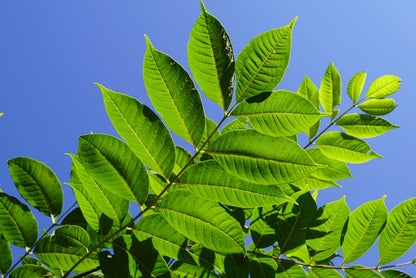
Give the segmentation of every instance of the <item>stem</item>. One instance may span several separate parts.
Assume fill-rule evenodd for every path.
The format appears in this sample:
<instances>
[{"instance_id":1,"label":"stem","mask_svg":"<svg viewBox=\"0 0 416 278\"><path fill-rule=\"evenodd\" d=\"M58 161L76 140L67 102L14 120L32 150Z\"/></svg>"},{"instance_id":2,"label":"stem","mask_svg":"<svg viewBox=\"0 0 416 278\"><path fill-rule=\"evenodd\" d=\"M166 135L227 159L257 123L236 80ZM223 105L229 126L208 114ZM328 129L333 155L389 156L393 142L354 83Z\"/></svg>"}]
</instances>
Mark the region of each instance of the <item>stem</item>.
<instances>
[{"instance_id":1,"label":"stem","mask_svg":"<svg viewBox=\"0 0 416 278\"><path fill-rule=\"evenodd\" d=\"M4 277L7 277L22 260L31 253L34 248L43 237L48 234L49 231L53 228L58 225L58 223L62 218L68 214L71 209L78 203L76 202L70 206L63 214L56 219L56 221L53 221L53 223L39 238L30 249L27 249L24 255L20 257L20 258L4 275Z\"/></svg>"},{"instance_id":2,"label":"stem","mask_svg":"<svg viewBox=\"0 0 416 278\"><path fill-rule=\"evenodd\" d=\"M105 238L92 248L71 267L65 274L62 278L68 277L73 270L84 260L95 251L103 244L127 228L131 225L147 211L153 207L156 203L173 184L179 177L191 164L201 152L202 150L207 144L218 130L219 128L229 116L229 113L226 113L221 120L214 130L201 146L195 153L188 162L174 178L168 182L168 183L159 195L144 209L131 220L126 224ZM235 105L229 110L231 111L235 106Z\"/></svg>"}]
</instances>

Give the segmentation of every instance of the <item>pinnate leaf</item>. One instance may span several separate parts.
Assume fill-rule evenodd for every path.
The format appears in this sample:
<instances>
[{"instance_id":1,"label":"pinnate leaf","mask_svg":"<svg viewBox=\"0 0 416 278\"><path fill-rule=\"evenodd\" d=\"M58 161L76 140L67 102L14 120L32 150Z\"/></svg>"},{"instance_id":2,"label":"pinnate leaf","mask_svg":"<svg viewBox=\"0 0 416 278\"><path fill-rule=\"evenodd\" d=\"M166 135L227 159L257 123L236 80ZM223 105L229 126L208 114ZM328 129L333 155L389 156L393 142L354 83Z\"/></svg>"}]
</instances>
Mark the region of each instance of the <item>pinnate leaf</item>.
<instances>
[{"instance_id":1,"label":"pinnate leaf","mask_svg":"<svg viewBox=\"0 0 416 278\"><path fill-rule=\"evenodd\" d=\"M183 139L191 143L196 147L200 141L205 128L205 117L200 96L191 78L184 68L175 61L169 56L155 49L148 38L146 36L147 48L144 60L143 70L144 82L150 99L157 112L161 115L163 119L173 132Z\"/></svg>"},{"instance_id":2,"label":"pinnate leaf","mask_svg":"<svg viewBox=\"0 0 416 278\"><path fill-rule=\"evenodd\" d=\"M397 105L394 99L388 98L383 98L379 99L370 99L364 102L358 106L362 111L371 115L377 116L380 115L385 115L393 111L397 106Z\"/></svg>"},{"instance_id":3,"label":"pinnate leaf","mask_svg":"<svg viewBox=\"0 0 416 278\"><path fill-rule=\"evenodd\" d=\"M221 106L225 111L231 102L233 94L234 82L234 77L235 59L230 39L225 29L217 19L206 11L206 10L201 0L201 7L202 11L191 32L190 39L188 46L188 61L194 77L200 87L206 96L214 102Z\"/></svg>"},{"instance_id":4,"label":"pinnate leaf","mask_svg":"<svg viewBox=\"0 0 416 278\"><path fill-rule=\"evenodd\" d=\"M249 182L267 185L289 183L304 178L320 167L312 159L299 145L290 139L283 137L277 138L261 134L253 130L237 130L224 133L217 138L209 147L206 152L213 156L214 158L226 172L236 177Z\"/></svg>"},{"instance_id":5,"label":"pinnate leaf","mask_svg":"<svg viewBox=\"0 0 416 278\"><path fill-rule=\"evenodd\" d=\"M31 205L40 211L44 215L55 217L61 213L63 204L63 194L62 187L54 172L43 163L27 157L18 157L8 161L9 170L13 180L21 196Z\"/></svg>"},{"instance_id":6,"label":"pinnate leaf","mask_svg":"<svg viewBox=\"0 0 416 278\"><path fill-rule=\"evenodd\" d=\"M168 130L163 123L153 111L134 98L126 95L109 90L101 85L97 84L100 89L104 99L104 103L109 117L120 136L126 141L132 150L140 159L148 167L168 179L174 166L175 156L175 147L171 136Z\"/></svg>"},{"instance_id":7,"label":"pinnate leaf","mask_svg":"<svg viewBox=\"0 0 416 278\"><path fill-rule=\"evenodd\" d=\"M367 98L382 98L394 93L399 89L401 83L401 79L396 76L392 75L384 75L384 76L377 78L370 86L367 92L366 97Z\"/></svg>"},{"instance_id":8,"label":"pinnate leaf","mask_svg":"<svg viewBox=\"0 0 416 278\"><path fill-rule=\"evenodd\" d=\"M372 116L363 114L347 114L338 119L337 123L335 124L343 128L345 132L352 136L362 138L366 138L375 137L380 135L392 129L399 127L382 118Z\"/></svg>"},{"instance_id":9,"label":"pinnate leaf","mask_svg":"<svg viewBox=\"0 0 416 278\"><path fill-rule=\"evenodd\" d=\"M383 157L371 150L370 146L364 141L358 138L348 135L344 133L334 131L332 132L328 132L320 136L320 137L316 142L316 144L324 155L332 159L338 160L351 163L363 163L375 158L381 158Z\"/></svg>"},{"instance_id":10,"label":"pinnate leaf","mask_svg":"<svg viewBox=\"0 0 416 278\"><path fill-rule=\"evenodd\" d=\"M354 104L356 103L359 98L366 80L367 73L363 71L364 72L359 72L352 77L348 83L347 92Z\"/></svg>"},{"instance_id":11,"label":"pinnate leaf","mask_svg":"<svg viewBox=\"0 0 416 278\"><path fill-rule=\"evenodd\" d=\"M236 66L237 88L236 93L237 103L263 92L272 91L280 82L288 65L290 55L292 30L297 18L295 18L289 25L263 33L256 37L242 50L237 59Z\"/></svg>"},{"instance_id":12,"label":"pinnate leaf","mask_svg":"<svg viewBox=\"0 0 416 278\"><path fill-rule=\"evenodd\" d=\"M336 117L333 115L334 107L341 104L341 79L340 75L338 71L331 62L325 73L320 85L319 92L319 99L324 111L333 114L332 118Z\"/></svg>"}]
</instances>

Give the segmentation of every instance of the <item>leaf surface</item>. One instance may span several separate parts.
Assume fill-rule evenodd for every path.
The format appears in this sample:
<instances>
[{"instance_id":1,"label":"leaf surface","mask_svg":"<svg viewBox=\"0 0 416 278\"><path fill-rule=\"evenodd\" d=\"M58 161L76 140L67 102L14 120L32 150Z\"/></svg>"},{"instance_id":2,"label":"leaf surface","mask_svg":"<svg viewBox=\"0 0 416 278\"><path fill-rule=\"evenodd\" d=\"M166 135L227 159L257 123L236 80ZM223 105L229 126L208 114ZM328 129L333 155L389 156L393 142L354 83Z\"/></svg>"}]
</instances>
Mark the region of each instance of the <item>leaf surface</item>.
<instances>
[{"instance_id":1,"label":"leaf surface","mask_svg":"<svg viewBox=\"0 0 416 278\"><path fill-rule=\"evenodd\" d=\"M364 269L345 269L344 271L346 275L347 278L376 278L381 277L378 273L372 270ZM350 267L353 268L365 268L364 266L358 265L354 265Z\"/></svg>"},{"instance_id":2,"label":"leaf surface","mask_svg":"<svg viewBox=\"0 0 416 278\"><path fill-rule=\"evenodd\" d=\"M385 133L390 130L399 127L382 118L367 115L363 114L347 114L338 119L337 123L335 124L343 128L345 132L352 136L362 138L366 138L375 137Z\"/></svg>"},{"instance_id":3,"label":"leaf surface","mask_svg":"<svg viewBox=\"0 0 416 278\"><path fill-rule=\"evenodd\" d=\"M349 96L353 102L355 104L359 98L366 80L367 74L364 70L363 72L359 72L352 77L348 83L347 92Z\"/></svg>"},{"instance_id":4,"label":"leaf surface","mask_svg":"<svg viewBox=\"0 0 416 278\"><path fill-rule=\"evenodd\" d=\"M310 190L316 190L323 189L331 187L341 187L341 186L333 181L325 180L316 177L311 175L311 176L302 179L298 181L292 183L292 184L301 189Z\"/></svg>"},{"instance_id":5,"label":"leaf surface","mask_svg":"<svg viewBox=\"0 0 416 278\"><path fill-rule=\"evenodd\" d=\"M239 119L237 119L230 122L222 128L221 133L224 133L228 131L243 129L247 129L248 127L247 123L245 120L241 120L241 118Z\"/></svg>"},{"instance_id":6,"label":"leaf surface","mask_svg":"<svg viewBox=\"0 0 416 278\"><path fill-rule=\"evenodd\" d=\"M13 259L11 250L9 244L9 242L3 237L1 233L0 234L0 274L4 274L8 271L12 264Z\"/></svg>"},{"instance_id":7,"label":"leaf surface","mask_svg":"<svg viewBox=\"0 0 416 278\"><path fill-rule=\"evenodd\" d=\"M311 268L308 277L311 278L342 278L343 276L338 272L334 269L316 268Z\"/></svg>"},{"instance_id":8,"label":"leaf surface","mask_svg":"<svg viewBox=\"0 0 416 278\"><path fill-rule=\"evenodd\" d=\"M298 89L298 94L303 96L312 102L316 109L320 109L319 104L320 106L319 97L319 91L315 84L306 76L305 76L299 88ZM320 125L320 121L317 121L306 133L310 139L314 137L317 133L319 129Z\"/></svg>"},{"instance_id":9,"label":"leaf surface","mask_svg":"<svg viewBox=\"0 0 416 278\"><path fill-rule=\"evenodd\" d=\"M319 99L324 111L329 113L333 113L335 107L341 104L341 79L340 75L338 71L331 62L325 73L320 85L319 92Z\"/></svg>"},{"instance_id":10,"label":"leaf surface","mask_svg":"<svg viewBox=\"0 0 416 278\"><path fill-rule=\"evenodd\" d=\"M171 269L172 273L172 278L184 278L188 277L209 278L213 278L218 277L214 272L206 268L190 264L178 262L177 262L172 265Z\"/></svg>"},{"instance_id":11,"label":"leaf surface","mask_svg":"<svg viewBox=\"0 0 416 278\"><path fill-rule=\"evenodd\" d=\"M341 161L329 158L324 155L319 148L311 148L306 150L313 159L316 162L323 165L325 165L328 167L318 169L310 175L319 179L330 181L339 180L347 178L353 178L346 163Z\"/></svg>"},{"instance_id":12,"label":"leaf surface","mask_svg":"<svg viewBox=\"0 0 416 278\"><path fill-rule=\"evenodd\" d=\"M55 277L51 271L50 271L46 268L42 266L27 264L28 265L24 265L17 267L19 268L14 269L10 275L11 278L28 278L26 277L34 278Z\"/></svg>"},{"instance_id":13,"label":"leaf surface","mask_svg":"<svg viewBox=\"0 0 416 278\"><path fill-rule=\"evenodd\" d=\"M383 278L412 278L412 276L406 273L399 270L393 269L387 269L389 270L385 270L381 271Z\"/></svg>"},{"instance_id":14,"label":"leaf surface","mask_svg":"<svg viewBox=\"0 0 416 278\"><path fill-rule=\"evenodd\" d=\"M370 99L364 102L358 106L363 112L376 116L389 114L391 112L397 107L397 104L394 99L388 98L384 98L380 99Z\"/></svg>"},{"instance_id":15,"label":"leaf surface","mask_svg":"<svg viewBox=\"0 0 416 278\"><path fill-rule=\"evenodd\" d=\"M277 271L275 275L275 278L306 278L307 274L305 270L299 265L285 261L280 261L278 265L278 267Z\"/></svg>"},{"instance_id":16,"label":"leaf surface","mask_svg":"<svg viewBox=\"0 0 416 278\"><path fill-rule=\"evenodd\" d=\"M374 81L373 82L368 89L366 96L366 98L382 98L394 93L399 89L401 83L401 79L396 76L392 75L385 75L378 78Z\"/></svg>"},{"instance_id":17,"label":"leaf surface","mask_svg":"<svg viewBox=\"0 0 416 278\"><path fill-rule=\"evenodd\" d=\"M277 241L277 231L279 227L277 227L278 217L279 212L280 214L280 209L276 207L270 206L267 206L254 209L251 216L250 227L250 232L252 237L253 243L256 248L264 248L269 246L273 244Z\"/></svg>"},{"instance_id":18,"label":"leaf surface","mask_svg":"<svg viewBox=\"0 0 416 278\"><path fill-rule=\"evenodd\" d=\"M275 273L277 269L277 264L275 260L273 258L256 256L250 256L249 270L250 276L252 278L263 278L274 277Z\"/></svg>"}]
</instances>

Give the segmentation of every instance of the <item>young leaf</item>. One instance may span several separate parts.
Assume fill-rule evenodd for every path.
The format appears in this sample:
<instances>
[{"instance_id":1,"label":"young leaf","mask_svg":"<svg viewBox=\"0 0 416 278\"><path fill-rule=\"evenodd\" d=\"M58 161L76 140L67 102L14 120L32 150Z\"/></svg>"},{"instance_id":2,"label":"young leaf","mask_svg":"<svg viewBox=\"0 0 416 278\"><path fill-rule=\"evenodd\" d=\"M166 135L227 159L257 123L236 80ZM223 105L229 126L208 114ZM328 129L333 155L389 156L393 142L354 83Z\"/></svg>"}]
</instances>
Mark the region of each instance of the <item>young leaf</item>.
<instances>
[{"instance_id":1,"label":"young leaf","mask_svg":"<svg viewBox=\"0 0 416 278\"><path fill-rule=\"evenodd\" d=\"M21 196L31 205L37 209L43 214L47 216L57 217L61 213L63 204L63 194L62 187L54 172L43 163L27 157L18 157L8 161L9 170L13 180Z\"/></svg>"},{"instance_id":2,"label":"young leaf","mask_svg":"<svg viewBox=\"0 0 416 278\"><path fill-rule=\"evenodd\" d=\"M392 75L387 75L380 77L373 82L370 86L367 92L366 97L367 98L382 98L394 93L399 89L401 83L401 79L396 76Z\"/></svg>"},{"instance_id":3,"label":"young leaf","mask_svg":"<svg viewBox=\"0 0 416 278\"><path fill-rule=\"evenodd\" d=\"M331 257L341 245L341 236L344 225L346 222L350 213L348 206L345 201L345 196L337 201L329 203L323 206L318 210L316 219L315 219L310 223L310 227L307 234L306 244L314 251L311 255L311 262L317 262L325 260Z\"/></svg>"},{"instance_id":4,"label":"young leaf","mask_svg":"<svg viewBox=\"0 0 416 278\"><path fill-rule=\"evenodd\" d=\"M148 38L146 36L147 48L144 60L143 70L144 82L150 99L156 110L162 117L168 126L181 138L191 143L196 147L200 141L205 128L205 116L203 110L202 102L199 94L195 87L193 82L189 75L181 65L180 65L169 56L155 49Z\"/></svg>"},{"instance_id":5,"label":"young leaf","mask_svg":"<svg viewBox=\"0 0 416 278\"><path fill-rule=\"evenodd\" d=\"M0 274L3 275L8 271L12 264L13 259L11 250L9 244L9 242L3 237L1 233L0 234Z\"/></svg>"},{"instance_id":6,"label":"young leaf","mask_svg":"<svg viewBox=\"0 0 416 278\"><path fill-rule=\"evenodd\" d=\"M380 236L379 243L379 249L380 259L379 264L385 264L393 261L401 257L416 241L416 198L412 198L402 203L393 209L388 216L386 225Z\"/></svg>"},{"instance_id":7,"label":"young leaf","mask_svg":"<svg viewBox=\"0 0 416 278\"><path fill-rule=\"evenodd\" d=\"M277 241L277 230L281 227L278 227L278 215L280 212L280 208L275 207L271 206L265 206L253 210L251 217L250 228L250 232L252 237L253 243L256 248L264 248L269 246L273 244Z\"/></svg>"},{"instance_id":8,"label":"young leaf","mask_svg":"<svg viewBox=\"0 0 416 278\"><path fill-rule=\"evenodd\" d=\"M310 268L310 272L309 273L308 278L342 278L343 276L338 272L334 269L318 268Z\"/></svg>"},{"instance_id":9,"label":"young leaf","mask_svg":"<svg viewBox=\"0 0 416 278\"><path fill-rule=\"evenodd\" d=\"M26 277L34 278L55 277L53 273L46 268L42 266L34 265L30 264L26 264L26 265L19 266L18 268L14 269L10 275L10 278L28 278Z\"/></svg>"},{"instance_id":10,"label":"young leaf","mask_svg":"<svg viewBox=\"0 0 416 278\"><path fill-rule=\"evenodd\" d=\"M289 25L263 33L256 37L242 50L237 59L236 66L237 87L236 92L236 102L239 102L263 92L267 92L273 90L280 82L288 65L290 55L292 30L297 18L295 18Z\"/></svg>"},{"instance_id":11,"label":"young leaf","mask_svg":"<svg viewBox=\"0 0 416 278\"><path fill-rule=\"evenodd\" d=\"M204 200L189 194L188 191L180 190L173 190L164 197L158 207L162 215L173 228L190 239L206 247L218 252L239 253L244 252L244 234L238 222L226 212L224 208L215 202Z\"/></svg>"},{"instance_id":12,"label":"young leaf","mask_svg":"<svg viewBox=\"0 0 416 278\"><path fill-rule=\"evenodd\" d=\"M357 102L363 89L364 84L366 80L367 73L364 70L363 72L359 72L352 77L348 84L347 91L347 92L354 104Z\"/></svg>"},{"instance_id":13,"label":"young leaf","mask_svg":"<svg viewBox=\"0 0 416 278\"><path fill-rule=\"evenodd\" d=\"M148 184L149 184L147 172L143 164L127 145L113 136L101 134L91 134L79 136L79 142L78 155L81 161L88 173L99 184L120 197L129 200L133 201L139 204L143 204L147 197L148 193Z\"/></svg>"},{"instance_id":14,"label":"young leaf","mask_svg":"<svg viewBox=\"0 0 416 278\"><path fill-rule=\"evenodd\" d=\"M344 263L352 262L361 257L373 244L376 240L385 224L388 212L384 202L384 197L381 199L368 202L362 205L353 211L349 217L348 224L342 245L342 251L344 258Z\"/></svg>"},{"instance_id":15,"label":"young leaf","mask_svg":"<svg viewBox=\"0 0 416 278\"><path fill-rule=\"evenodd\" d=\"M308 154L312 157L314 161L320 164L328 166L327 167L319 169L310 174L311 176L319 179L330 181L339 180L347 178L353 178L346 163L336 160L329 158L322 154L321 150L318 148L311 148L306 150Z\"/></svg>"},{"instance_id":16,"label":"young leaf","mask_svg":"<svg viewBox=\"0 0 416 278\"><path fill-rule=\"evenodd\" d=\"M249 119L249 125L254 129L263 134L279 137L295 135L301 132L306 131L319 120L325 116L319 112L309 100L295 93L287 91L280 90L270 93L266 92L245 100L244 102L237 106L231 114L232 116L245 118Z\"/></svg>"},{"instance_id":17,"label":"young leaf","mask_svg":"<svg viewBox=\"0 0 416 278\"><path fill-rule=\"evenodd\" d=\"M308 154L295 142L287 138L283 137L277 138L261 134L253 130L237 130L224 133L217 138L209 147L206 152L212 155L226 172L236 177L246 181L265 185L289 183L303 178L307 176L312 172L318 169L320 165L316 164Z\"/></svg>"},{"instance_id":18,"label":"young leaf","mask_svg":"<svg viewBox=\"0 0 416 278\"><path fill-rule=\"evenodd\" d=\"M173 264L171 268L171 272L172 278L194 277L203 278L213 278L218 277L217 274L209 269L202 267L190 264L185 263L178 261Z\"/></svg>"},{"instance_id":19,"label":"young leaf","mask_svg":"<svg viewBox=\"0 0 416 278\"><path fill-rule=\"evenodd\" d=\"M343 128L345 132L352 136L362 138L366 138L375 137L380 135L392 129L399 127L382 118L372 116L363 114L347 114L338 119L337 123L335 124Z\"/></svg>"},{"instance_id":20,"label":"young leaf","mask_svg":"<svg viewBox=\"0 0 416 278\"><path fill-rule=\"evenodd\" d=\"M315 84L306 76L305 76L299 88L298 89L298 94L305 97L306 98L310 101L311 101L315 108L319 110L319 91ZM317 133L319 129L320 123L319 119L306 133L310 139L314 137Z\"/></svg>"},{"instance_id":21,"label":"young leaf","mask_svg":"<svg viewBox=\"0 0 416 278\"><path fill-rule=\"evenodd\" d=\"M17 199L6 194L7 193L0 192L0 222L1 232L5 239L16 246L24 248L27 247L32 247L36 241L38 234L38 226L37 222L32 213L27 206L23 204Z\"/></svg>"},{"instance_id":22,"label":"young leaf","mask_svg":"<svg viewBox=\"0 0 416 278\"><path fill-rule=\"evenodd\" d=\"M316 142L316 144L324 155L332 159L338 160L350 163L363 163L375 158L381 158L383 157L371 150L370 146L364 141L355 137L340 132L332 131L333 132L328 132L320 136L320 137Z\"/></svg>"},{"instance_id":23,"label":"young leaf","mask_svg":"<svg viewBox=\"0 0 416 278\"><path fill-rule=\"evenodd\" d=\"M397 106L394 99L388 98L383 98L381 99L370 99L364 102L358 106L362 111L368 114L377 116L381 115L385 115L393 111Z\"/></svg>"},{"instance_id":24,"label":"young leaf","mask_svg":"<svg viewBox=\"0 0 416 278\"><path fill-rule=\"evenodd\" d=\"M332 114L336 106L341 104L341 79L340 75L338 71L331 62L325 73L320 85L319 94L319 99L324 111Z\"/></svg>"},{"instance_id":25,"label":"young leaf","mask_svg":"<svg viewBox=\"0 0 416 278\"><path fill-rule=\"evenodd\" d=\"M171 136L168 130L163 123L153 111L134 98L123 94L112 91L98 84L97 85L102 93L107 113L117 131L120 135L129 145L132 150L141 160L144 164L167 179L169 178L174 166L175 158L175 146Z\"/></svg>"},{"instance_id":26,"label":"young leaf","mask_svg":"<svg viewBox=\"0 0 416 278\"><path fill-rule=\"evenodd\" d=\"M215 161L210 160L193 165L186 170L175 183L175 186L180 186L187 190L191 191L195 195L201 198L218 202L231 206L245 208L261 207L267 205L279 205L292 200L277 186L262 186L246 182L227 174Z\"/></svg>"},{"instance_id":27,"label":"young leaf","mask_svg":"<svg viewBox=\"0 0 416 278\"><path fill-rule=\"evenodd\" d=\"M188 61L194 77L204 93L211 100L222 107L225 111L230 104L233 96L234 82L234 75L235 59L230 39L225 29L217 19L206 11L204 5L201 0L201 14L197 20L191 32L190 39L188 46Z\"/></svg>"}]
</instances>

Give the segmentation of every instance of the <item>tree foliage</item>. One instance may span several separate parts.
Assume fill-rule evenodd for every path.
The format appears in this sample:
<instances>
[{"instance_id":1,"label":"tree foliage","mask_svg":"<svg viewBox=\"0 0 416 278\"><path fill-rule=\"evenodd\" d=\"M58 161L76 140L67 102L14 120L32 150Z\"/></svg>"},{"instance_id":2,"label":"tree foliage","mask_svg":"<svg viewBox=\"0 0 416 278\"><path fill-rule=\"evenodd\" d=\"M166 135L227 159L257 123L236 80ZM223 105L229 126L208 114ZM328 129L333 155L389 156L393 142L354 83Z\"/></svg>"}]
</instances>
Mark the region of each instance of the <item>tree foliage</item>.
<instances>
[{"instance_id":1,"label":"tree foliage","mask_svg":"<svg viewBox=\"0 0 416 278\"><path fill-rule=\"evenodd\" d=\"M275 89L283 77L289 62L292 32L296 18L286 26L265 32L254 38L235 59L230 38L222 24L201 5L202 12L192 30L188 47L189 65L201 91L223 111L223 117L217 124L206 116L198 89L190 74L171 57L156 48L147 36L143 71L145 87L156 112L133 97L113 91L99 84L109 118L122 139L103 134L80 135L78 153L69 155L73 160L70 183L77 203L68 211L62 213L63 199L62 186L53 171L42 163L28 157L18 157L8 161L11 176L21 197L28 205L4 192L0 192L0 272L3 277L309 277L341 277L343 272L347 277L407 277L396 266L414 264L414 261L388 265L403 256L416 240L416 198L405 200L389 213L382 198L365 203L351 212L345 197L317 208L316 201L317 191L340 186L335 182L352 176L346 163L361 163L381 158L364 139L381 135L397 126L380 117L394 111L396 104L389 96L400 88L400 79L392 75L381 76L369 85L367 92L363 92L367 77L365 72L359 72L351 78L346 89L353 105L342 113L338 108L341 103L341 77L333 62L328 66L318 87L306 76L296 92ZM379 263L374 266L360 266L357 261L378 241ZM40 237L33 209L51 217L52 224ZM27 251L13 266L10 244L23 248ZM174 143L171 131L194 147L193 153ZM129 213L130 201L138 204L141 210L135 216ZM297 136L303 132L307 135L307 142L302 146ZM341 258L339 266L334 264L334 258ZM337 125L342 131L329 129Z\"/></svg>"}]
</instances>

